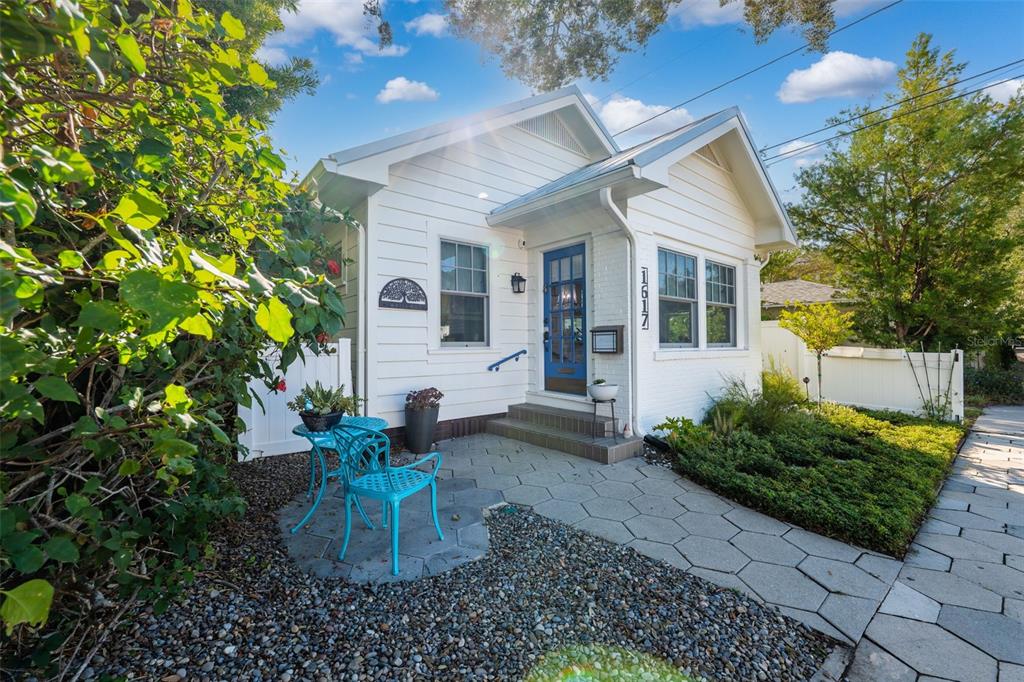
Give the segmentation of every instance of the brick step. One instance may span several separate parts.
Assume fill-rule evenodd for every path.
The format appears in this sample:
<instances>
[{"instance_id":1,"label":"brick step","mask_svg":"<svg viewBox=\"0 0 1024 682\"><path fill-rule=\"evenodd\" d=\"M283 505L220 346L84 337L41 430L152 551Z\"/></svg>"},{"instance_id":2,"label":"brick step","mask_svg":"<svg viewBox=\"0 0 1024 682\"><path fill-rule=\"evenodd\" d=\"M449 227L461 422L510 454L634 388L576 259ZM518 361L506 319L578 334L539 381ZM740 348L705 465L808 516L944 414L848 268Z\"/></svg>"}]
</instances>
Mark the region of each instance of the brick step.
<instances>
[{"instance_id":1,"label":"brick step","mask_svg":"<svg viewBox=\"0 0 1024 682\"><path fill-rule=\"evenodd\" d=\"M508 413L509 418L572 433L601 437L611 437L617 427L609 415L599 413L595 422L592 412L560 408L527 403L508 406ZM608 406L600 406L599 412L608 412ZM621 424L621 417L614 420Z\"/></svg>"},{"instance_id":2,"label":"brick step","mask_svg":"<svg viewBox=\"0 0 1024 682\"><path fill-rule=\"evenodd\" d=\"M610 464L641 455L643 446L642 439L635 437L625 438L621 436L616 440L611 437L598 437L564 430L518 419L507 417L487 421L487 432L556 450L606 464Z\"/></svg>"}]
</instances>

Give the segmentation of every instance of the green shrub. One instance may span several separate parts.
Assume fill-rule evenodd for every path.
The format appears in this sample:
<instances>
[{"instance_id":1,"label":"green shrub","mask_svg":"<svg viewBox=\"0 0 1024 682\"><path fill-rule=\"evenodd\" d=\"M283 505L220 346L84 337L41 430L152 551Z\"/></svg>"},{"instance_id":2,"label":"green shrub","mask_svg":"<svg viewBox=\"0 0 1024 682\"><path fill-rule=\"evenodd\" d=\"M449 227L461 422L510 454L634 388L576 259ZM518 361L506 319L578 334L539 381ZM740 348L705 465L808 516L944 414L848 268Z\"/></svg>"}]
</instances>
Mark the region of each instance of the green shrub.
<instances>
[{"instance_id":1,"label":"green shrub","mask_svg":"<svg viewBox=\"0 0 1024 682\"><path fill-rule=\"evenodd\" d=\"M705 426L697 425L692 421L684 417L670 417L660 424L653 426L654 430L661 433L668 444L677 452L685 452L695 448L704 447L712 441L712 431Z\"/></svg>"},{"instance_id":2,"label":"green shrub","mask_svg":"<svg viewBox=\"0 0 1024 682\"><path fill-rule=\"evenodd\" d=\"M995 368L974 369L967 366L964 370L965 391L969 401L976 405L1001 404L1024 404L1024 368L1015 366L1007 369Z\"/></svg>"},{"instance_id":3,"label":"green shrub","mask_svg":"<svg viewBox=\"0 0 1024 682\"><path fill-rule=\"evenodd\" d=\"M686 449L677 449L677 470L721 494L783 520L823 534L873 550L901 556L912 539L950 465L963 430L959 425L939 424L915 417L901 418L896 424L848 407L825 403L819 406L793 410L775 429L759 435L743 425L726 437L714 433Z\"/></svg>"},{"instance_id":4,"label":"green shrub","mask_svg":"<svg viewBox=\"0 0 1024 682\"><path fill-rule=\"evenodd\" d=\"M776 405L799 406L807 402L805 389L797 378L792 375L788 370L776 368L771 362L769 368L761 373L762 387L761 391L766 400Z\"/></svg>"},{"instance_id":5,"label":"green shrub","mask_svg":"<svg viewBox=\"0 0 1024 682\"><path fill-rule=\"evenodd\" d=\"M704 424L712 427L718 435L726 435L737 426L743 426L758 434L765 434L777 429L792 415L796 407L804 403L798 384L791 376L777 371L767 371L762 374L762 389L749 389L740 378L729 378L721 395L713 403L705 415Z\"/></svg>"}]
</instances>

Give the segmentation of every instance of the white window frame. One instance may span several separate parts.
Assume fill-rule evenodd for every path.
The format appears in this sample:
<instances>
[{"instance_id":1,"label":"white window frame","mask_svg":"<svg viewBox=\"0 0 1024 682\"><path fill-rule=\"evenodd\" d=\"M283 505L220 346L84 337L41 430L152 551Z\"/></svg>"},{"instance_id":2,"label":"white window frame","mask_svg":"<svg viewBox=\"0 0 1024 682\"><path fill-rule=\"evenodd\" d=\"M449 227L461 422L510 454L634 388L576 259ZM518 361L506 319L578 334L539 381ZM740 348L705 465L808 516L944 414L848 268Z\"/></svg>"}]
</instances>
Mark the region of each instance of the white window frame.
<instances>
[{"instance_id":1,"label":"white window frame","mask_svg":"<svg viewBox=\"0 0 1024 682\"><path fill-rule=\"evenodd\" d=\"M705 259L705 265L703 271L703 284L705 304L704 319L705 334L710 328L707 318L712 308L724 308L731 311L731 315L729 319L731 328L731 343L712 343L705 338L707 348L739 348L739 271L736 266L710 259ZM726 269L732 272L732 285L727 285L732 287L732 303L725 303L711 300L709 286L708 270L713 266Z\"/></svg>"},{"instance_id":2,"label":"white window frame","mask_svg":"<svg viewBox=\"0 0 1024 682\"><path fill-rule=\"evenodd\" d=\"M701 326L700 321L700 308L699 301L701 284L700 259L695 255L682 252L663 246L658 245L657 252L658 324L658 342L660 348L677 349L691 349L699 347ZM674 256L679 256L691 259L694 265L694 298L664 295L661 292L660 284L662 275L661 268L661 252ZM662 320L661 299L672 301L692 304L692 318L693 323L692 334L693 341L689 343L674 343L663 341L661 337ZM665 276L670 276L666 271Z\"/></svg>"},{"instance_id":3,"label":"white window frame","mask_svg":"<svg viewBox=\"0 0 1024 682\"><path fill-rule=\"evenodd\" d=\"M452 238L440 237L439 242L438 275L439 279L438 312L438 336L440 348L486 348L490 346L490 332L491 328L490 313L490 247L485 244L480 244ZM461 245L472 248L478 248L484 250L484 279L485 293L443 289L443 252L445 243L457 246ZM483 308L484 340L471 342L459 341L446 341L441 336L441 332L444 326L441 317L442 308L441 301L444 295L472 298L482 298L484 302ZM479 269L470 267L471 272ZM456 265L456 271L460 266Z\"/></svg>"}]
</instances>

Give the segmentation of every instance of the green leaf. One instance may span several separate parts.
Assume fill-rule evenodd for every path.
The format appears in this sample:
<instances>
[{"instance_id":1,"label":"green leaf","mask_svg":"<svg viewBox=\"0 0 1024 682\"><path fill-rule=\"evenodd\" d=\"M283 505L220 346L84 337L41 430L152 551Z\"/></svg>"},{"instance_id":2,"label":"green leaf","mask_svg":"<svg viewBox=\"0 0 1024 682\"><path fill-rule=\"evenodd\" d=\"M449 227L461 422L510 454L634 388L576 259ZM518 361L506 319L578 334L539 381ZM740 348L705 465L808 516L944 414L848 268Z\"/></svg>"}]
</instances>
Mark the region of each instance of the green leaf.
<instances>
[{"instance_id":1,"label":"green leaf","mask_svg":"<svg viewBox=\"0 0 1024 682\"><path fill-rule=\"evenodd\" d=\"M141 465L137 460L131 459L126 459L119 465L118 474L121 476L131 476L137 473L141 470Z\"/></svg>"},{"instance_id":2,"label":"green leaf","mask_svg":"<svg viewBox=\"0 0 1024 682\"><path fill-rule=\"evenodd\" d=\"M229 12L225 10L220 19L220 23L228 37L237 40L242 40L245 36L245 29L243 24Z\"/></svg>"},{"instance_id":3,"label":"green leaf","mask_svg":"<svg viewBox=\"0 0 1024 682\"><path fill-rule=\"evenodd\" d=\"M79 551L75 544L66 536L54 536L44 543L43 548L47 555L52 559L62 563L71 563L79 560Z\"/></svg>"},{"instance_id":4,"label":"green leaf","mask_svg":"<svg viewBox=\"0 0 1024 682\"><path fill-rule=\"evenodd\" d=\"M201 314L197 314L183 321L180 326L184 330L192 334L209 339L213 339L213 329L205 317Z\"/></svg>"},{"instance_id":5,"label":"green leaf","mask_svg":"<svg viewBox=\"0 0 1024 682\"><path fill-rule=\"evenodd\" d=\"M40 569L45 561L45 556L40 548L34 545L30 545L17 552L12 552L11 559L16 569L20 572L26 574L30 574Z\"/></svg>"},{"instance_id":6,"label":"green leaf","mask_svg":"<svg viewBox=\"0 0 1024 682\"><path fill-rule=\"evenodd\" d=\"M155 194L146 188L138 187L131 192L121 197L117 206L112 213L122 218L127 224L142 230L151 229L168 216L168 211L165 203Z\"/></svg>"},{"instance_id":7,"label":"green leaf","mask_svg":"<svg viewBox=\"0 0 1024 682\"><path fill-rule=\"evenodd\" d=\"M32 223L35 217L37 209L36 201L25 187L18 182L6 176L0 175L0 216L10 220L20 227L25 227Z\"/></svg>"},{"instance_id":8,"label":"green leaf","mask_svg":"<svg viewBox=\"0 0 1024 682\"><path fill-rule=\"evenodd\" d=\"M63 250L58 254L58 259L62 267L70 269L76 269L81 268L85 261L83 256L79 252L71 250Z\"/></svg>"},{"instance_id":9,"label":"green leaf","mask_svg":"<svg viewBox=\"0 0 1024 682\"><path fill-rule=\"evenodd\" d=\"M91 165L84 155L75 150L62 146L46 149L36 146L32 148L34 154L33 165L39 170L44 181L51 184L70 182L76 182L91 181L94 176L94 171Z\"/></svg>"},{"instance_id":10,"label":"green leaf","mask_svg":"<svg viewBox=\"0 0 1024 682\"><path fill-rule=\"evenodd\" d=\"M268 75L264 68L257 62L253 61L247 65L248 74L251 80L258 85L265 85L268 81Z\"/></svg>"},{"instance_id":11,"label":"green leaf","mask_svg":"<svg viewBox=\"0 0 1024 682\"><path fill-rule=\"evenodd\" d=\"M278 155L268 148L262 148L259 153L259 159L262 164L279 175L286 170L286 165L279 155Z\"/></svg>"},{"instance_id":12,"label":"green leaf","mask_svg":"<svg viewBox=\"0 0 1024 682\"><path fill-rule=\"evenodd\" d=\"M74 389L64 378L57 376L45 376L38 379L34 382L34 388L42 395L53 400L76 403L80 402L77 392Z\"/></svg>"},{"instance_id":13,"label":"green leaf","mask_svg":"<svg viewBox=\"0 0 1024 682\"><path fill-rule=\"evenodd\" d=\"M178 408L180 405L186 409L191 405L192 401L188 395L185 387L175 384L171 384L165 387L165 404L172 408Z\"/></svg>"},{"instance_id":14,"label":"green leaf","mask_svg":"<svg viewBox=\"0 0 1024 682\"><path fill-rule=\"evenodd\" d=\"M291 322L292 314L286 305L275 296L259 305L256 315L256 322L272 339L282 344L286 342L293 336L294 332Z\"/></svg>"},{"instance_id":15,"label":"green leaf","mask_svg":"<svg viewBox=\"0 0 1024 682\"><path fill-rule=\"evenodd\" d=\"M120 295L123 301L134 309L147 314L150 320L149 334L166 330L180 321L197 313L199 308L197 289L182 282L165 280L157 273L146 270L138 270L130 273L122 280L120 287Z\"/></svg>"},{"instance_id":16,"label":"green leaf","mask_svg":"<svg viewBox=\"0 0 1024 682\"><path fill-rule=\"evenodd\" d=\"M5 623L7 636L11 636L16 625L24 624L39 626L47 622L48 617L53 598L54 590L50 583L41 579L32 579L9 591L3 591L4 600L0 607L0 618Z\"/></svg>"},{"instance_id":17,"label":"green leaf","mask_svg":"<svg viewBox=\"0 0 1024 682\"><path fill-rule=\"evenodd\" d=\"M113 334L118 331L121 325L121 315L114 303L107 301L87 301L82 307L76 325L82 327L88 327Z\"/></svg>"},{"instance_id":18,"label":"green leaf","mask_svg":"<svg viewBox=\"0 0 1024 682\"><path fill-rule=\"evenodd\" d=\"M141 75L145 73L146 67L146 63L142 55L138 44L133 35L124 33L114 38L122 53L134 70Z\"/></svg>"}]
</instances>

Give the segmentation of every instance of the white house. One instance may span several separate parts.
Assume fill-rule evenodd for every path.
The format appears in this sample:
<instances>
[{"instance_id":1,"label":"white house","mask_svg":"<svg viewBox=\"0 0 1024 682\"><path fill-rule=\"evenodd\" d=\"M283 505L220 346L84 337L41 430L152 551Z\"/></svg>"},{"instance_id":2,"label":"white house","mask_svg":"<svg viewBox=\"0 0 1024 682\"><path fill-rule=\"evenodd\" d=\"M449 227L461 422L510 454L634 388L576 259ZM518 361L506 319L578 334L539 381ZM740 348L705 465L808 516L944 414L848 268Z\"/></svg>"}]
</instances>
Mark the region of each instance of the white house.
<instances>
[{"instance_id":1,"label":"white house","mask_svg":"<svg viewBox=\"0 0 1024 682\"><path fill-rule=\"evenodd\" d=\"M575 86L335 153L320 160L304 181L327 207L351 211L362 226L337 236L352 261L341 285L349 313L344 335L352 339L354 388L368 399L366 412L386 418L393 428L404 425L404 397L409 390L435 386L444 393L441 434L458 435L486 429L606 461L636 454L640 436L669 414L698 418L728 375L757 383L761 369L759 255L796 245L795 233L758 157L738 108L727 109L634 147L621 151ZM612 440L609 404L600 404L597 437L590 429L594 405L587 397L587 385L597 378L618 385L616 432L628 424L633 438ZM525 277L525 293L514 293L512 279Z\"/></svg>"}]
</instances>

